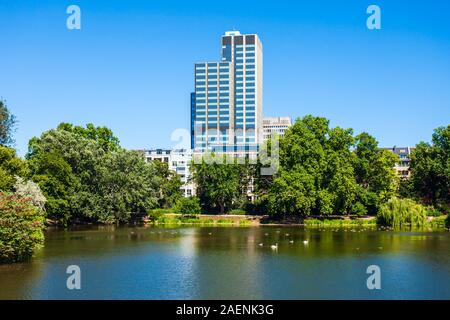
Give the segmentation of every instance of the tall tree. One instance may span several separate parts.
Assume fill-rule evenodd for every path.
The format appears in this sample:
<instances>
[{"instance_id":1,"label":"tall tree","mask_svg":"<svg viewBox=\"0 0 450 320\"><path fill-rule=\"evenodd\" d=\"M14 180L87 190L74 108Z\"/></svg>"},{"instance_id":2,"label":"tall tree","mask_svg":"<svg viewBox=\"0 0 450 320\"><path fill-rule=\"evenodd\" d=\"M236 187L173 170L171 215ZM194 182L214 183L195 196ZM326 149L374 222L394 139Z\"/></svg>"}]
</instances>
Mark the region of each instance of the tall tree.
<instances>
[{"instance_id":1,"label":"tall tree","mask_svg":"<svg viewBox=\"0 0 450 320\"><path fill-rule=\"evenodd\" d=\"M35 180L42 187L54 214L60 214L59 219L66 220L83 220L110 223L127 221L135 213L143 213L157 205L157 198L158 182L154 166L150 163L146 163L142 156L136 152L123 150L119 147L115 148L106 147L94 136L82 134L61 127L45 132L38 138L31 139L29 145L29 151L27 156L31 164Z\"/></svg>"},{"instance_id":2,"label":"tall tree","mask_svg":"<svg viewBox=\"0 0 450 320\"><path fill-rule=\"evenodd\" d=\"M356 136L356 147L353 153L357 156L354 159L354 164L356 179L359 186L357 200L366 207L369 213L376 213L382 203L384 203L394 196L398 182L394 168L395 163L399 160L397 155L387 150L379 148L377 140L367 133L364 132Z\"/></svg>"},{"instance_id":3,"label":"tall tree","mask_svg":"<svg viewBox=\"0 0 450 320\"><path fill-rule=\"evenodd\" d=\"M412 176L411 174L413 192L427 204L450 206L450 124L446 127L442 127L435 129L432 138L432 144L428 143L422 142L417 145L411 156L411 164Z\"/></svg>"},{"instance_id":4,"label":"tall tree","mask_svg":"<svg viewBox=\"0 0 450 320\"><path fill-rule=\"evenodd\" d=\"M170 170L167 163L160 161L155 160L153 163L156 171L156 175L159 180L159 206L163 208L172 208L176 203L182 196L182 192L181 188L183 184L180 177L177 173Z\"/></svg>"},{"instance_id":5,"label":"tall tree","mask_svg":"<svg viewBox=\"0 0 450 320\"><path fill-rule=\"evenodd\" d=\"M195 181L197 188L197 193L204 206L219 209L220 213L224 213L226 209L228 209L236 202L240 201L244 191L248 185L248 181L246 175L245 166L236 163L206 163L203 159L201 164L191 164L192 179Z\"/></svg>"},{"instance_id":6,"label":"tall tree","mask_svg":"<svg viewBox=\"0 0 450 320\"><path fill-rule=\"evenodd\" d=\"M6 101L0 99L0 145L7 146L8 146L14 143L13 137L12 136L16 122L16 119L14 115L10 113L6 104Z\"/></svg>"}]
</instances>

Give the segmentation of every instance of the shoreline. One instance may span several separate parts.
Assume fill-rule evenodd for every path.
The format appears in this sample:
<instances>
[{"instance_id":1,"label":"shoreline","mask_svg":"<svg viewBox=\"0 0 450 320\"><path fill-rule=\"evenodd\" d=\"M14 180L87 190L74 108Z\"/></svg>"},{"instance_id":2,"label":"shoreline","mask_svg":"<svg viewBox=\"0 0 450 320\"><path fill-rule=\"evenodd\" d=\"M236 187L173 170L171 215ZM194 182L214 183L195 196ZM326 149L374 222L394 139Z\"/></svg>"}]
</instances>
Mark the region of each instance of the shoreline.
<instances>
[{"instance_id":1,"label":"shoreline","mask_svg":"<svg viewBox=\"0 0 450 320\"><path fill-rule=\"evenodd\" d=\"M391 227L376 224L376 216L310 216L306 218L295 217L282 220L273 220L267 215L218 215L204 214L193 217L186 217L181 214L171 213L166 213L157 218L144 217L143 219L121 224L114 224L110 225L106 224L88 222L80 223L75 223L68 226L64 226L53 220L46 219L46 228L74 228L86 226L185 226L194 226L249 227L267 226L280 227L302 227L315 228L378 227L390 229ZM447 230L443 222L445 216L440 217L428 217L429 224L421 228L440 228ZM417 228L408 225L402 227L413 228Z\"/></svg>"}]
</instances>

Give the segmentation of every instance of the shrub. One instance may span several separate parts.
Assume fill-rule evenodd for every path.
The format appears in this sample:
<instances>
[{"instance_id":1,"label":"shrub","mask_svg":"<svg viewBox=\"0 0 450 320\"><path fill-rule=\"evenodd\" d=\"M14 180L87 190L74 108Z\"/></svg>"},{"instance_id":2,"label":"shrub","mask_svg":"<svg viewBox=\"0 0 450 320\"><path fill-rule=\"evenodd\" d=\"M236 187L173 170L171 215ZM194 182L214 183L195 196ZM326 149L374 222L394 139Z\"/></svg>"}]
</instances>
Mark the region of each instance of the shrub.
<instances>
[{"instance_id":1,"label":"shrub","mask_svg":"<svg viewBox=\"0 0 450 320\"><path fill-rule=\"evenodd\" d=\"M174 208L175 213L180 213L184 215L194 216L200 214L201 212L201 208L200 203L198 198L194 197L188 198L183 198L185 197L178 199Z\"/></svg>"},{"instance_id":2,"label":"shrub","mask_svg":"<svg viewBox=\"0 0 450 320\"><path fill-rule=\"evenodd\" d=\"M356 202L352 207L351 212L352 213L360 216L365 215L369 212L368 211L366 207L360 202Z\"/></svg>"},{"instance_id":3,"label":"shrub","mask_svg":"<svg viewBox=\"0 0 450 320\"><path fill-rule=\"evenodd\" d=\"M427 216L436 217L438 217L444 214L439 210L436 208L432 206L427 206L429 207L426 207L427 212Z\"/></svg>"},{"instance_id":4,"label":"shrub","mask_svg":"<svg viewBox=\"0 0 450 320\"><path fill-rule=\"evenodd\" d=\"M229 211L229 214L236 215L245 215L248 213L243 209L233 209Z\"/></svg>"},{"instance_id":5,"label":"shrub","mask_svg":"<svg viewBox=\"0 0 450 320\"><path fill-rule=\"evenodd\" d=\"M0 192L0 262L15 262L24 260L32 256L36 249L42 246L44 239L43 228L44 230L44 212L40 209L32 204L31 198L21 198L16 195L9 194Z\"/></svg>"},{"instance_id":6,"label":"shrub","mask_svg":"<svg viewBox=\"0 0 450 320\"><path fill-rule=\"evenodd\" d=\"M32 181L26 181L22 178L16 175L16 181L14 185L15 193L18 196L22 198L29 198L34 206L38 207L39 209L44 210L44 206L46 202L46 199L41 190L38 184Z\"/></svg>"},{"instance_id":7,"label":"shrub","mask_svg":"<svg viewBox=\"0 0 450 320\"><path fill-rule=\"evenodd\" d=\"M386 203L381 206L378 214L377 215L377 223L384 225L391 226L400 226L405 225L418 226L422 226L426 224L427 220L427 209L423 206L409 199L403 199L393 198Z\"/></svg>"}]
</instances>

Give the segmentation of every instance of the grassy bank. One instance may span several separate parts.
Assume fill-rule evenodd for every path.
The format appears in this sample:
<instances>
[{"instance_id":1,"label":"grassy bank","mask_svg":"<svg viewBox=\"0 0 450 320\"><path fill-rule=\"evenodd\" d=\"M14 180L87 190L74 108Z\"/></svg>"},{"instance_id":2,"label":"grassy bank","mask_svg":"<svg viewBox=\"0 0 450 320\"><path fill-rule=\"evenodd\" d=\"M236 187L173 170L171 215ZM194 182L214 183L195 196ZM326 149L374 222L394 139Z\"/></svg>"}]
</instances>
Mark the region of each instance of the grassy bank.
<instances>
[{"instance_id":1,"label":"grassy bank","mask_svg":"<svg viewBox=\"0 0 450 320\"><path fill-rule=\"evenodd\" d=\"M342 227L365 226L376 226L376 221L375 217L367 218L345 219L305 219L303 224L308 227Z\"/></svg>"},{"instance_id":2,"label":"grassy bank","mask_svg":"<svg viewBox=\"0 0 450 320\"><path fill-rule=\"evenodd\" d=\"M206 215L188 216L184 216L180 214L168 213L164 213L166 214L154 215L146 222L155 225L194 225L217 226L250 226L259 224L259 220L243 216L239 217L233 216L229 216L229 217L221 215L221 216Z\"/></svg>"}]
</instances>

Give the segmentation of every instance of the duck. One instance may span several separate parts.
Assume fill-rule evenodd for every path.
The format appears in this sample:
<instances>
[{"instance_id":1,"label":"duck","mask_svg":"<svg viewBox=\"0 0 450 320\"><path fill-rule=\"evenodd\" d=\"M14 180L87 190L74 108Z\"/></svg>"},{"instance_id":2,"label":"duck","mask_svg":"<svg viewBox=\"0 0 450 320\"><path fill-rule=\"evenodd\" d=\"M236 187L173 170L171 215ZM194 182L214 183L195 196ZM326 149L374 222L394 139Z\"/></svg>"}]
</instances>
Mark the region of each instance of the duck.
<instances>
[{"instance_id":1,"label":"duck","mask_svg":"<svg viewBox=\"0 0 450 320\"><path fill-rule=\"evenodd\" d=\"M271 245L271 249L275 249L274 250L278 249L278 243L274 244L276 245Z\"/></svg>"}]
</instances>

